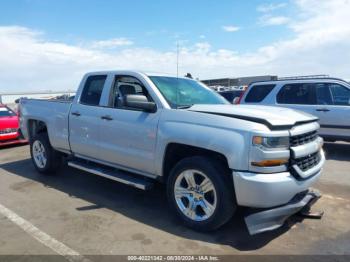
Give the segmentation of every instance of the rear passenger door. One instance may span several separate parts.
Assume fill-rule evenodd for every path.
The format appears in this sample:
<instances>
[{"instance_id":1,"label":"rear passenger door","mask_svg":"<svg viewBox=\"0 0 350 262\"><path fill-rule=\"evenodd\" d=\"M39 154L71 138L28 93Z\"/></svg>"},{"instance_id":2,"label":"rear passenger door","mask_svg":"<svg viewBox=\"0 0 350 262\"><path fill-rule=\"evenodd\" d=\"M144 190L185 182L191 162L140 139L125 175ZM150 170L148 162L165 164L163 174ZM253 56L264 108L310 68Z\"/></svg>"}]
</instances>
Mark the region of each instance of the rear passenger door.
<instances>
[{"instance_id":1,"label":"rear passenger door","mask_svg":"<svg viewBox=\"0 0 350 262\"><path fill-rule=\"evenodd\" d=\"M313 115L317 115L317 110L315 86L313 83L293 83L291 84L287 84L283 85L277 95L276 99L277 105L306 112Z\"/></svg>"},{"instance_id":2,"label":"rear passenger door","mask_svg":"<svg viewBox=\"0 0 350 262\"><path fill-rule=\"evenodd\" d=\"M106 81L108 75L93 75L88 77L87 78L79 100L72 104L69 119L69 125L70 137L69 137L71 149L75 154L79 156L97 159L101 159L102 157L99 150L100 130L100 117L103 113L103 109L100 105L100 102Z\"/></svg>"}]
</instances>

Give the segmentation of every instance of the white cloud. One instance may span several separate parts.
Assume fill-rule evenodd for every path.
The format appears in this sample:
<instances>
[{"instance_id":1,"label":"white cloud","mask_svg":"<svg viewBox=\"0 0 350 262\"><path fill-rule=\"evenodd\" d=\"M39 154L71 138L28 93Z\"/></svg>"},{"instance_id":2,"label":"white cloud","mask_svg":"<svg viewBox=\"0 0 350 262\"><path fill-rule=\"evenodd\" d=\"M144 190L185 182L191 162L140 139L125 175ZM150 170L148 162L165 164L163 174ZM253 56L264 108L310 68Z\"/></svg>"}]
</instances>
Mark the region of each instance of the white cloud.
<instances>
[{"instance_id":1,"label":"white cloud","mask_svg":"<svg viewBox=\"0 0 350 262\"><path fill-rule=\"evenodd\" d=\"M125 46L129 46L134 44L133 41L130 40L125 38L113 38L113 39L97 41L93 42L91 45L92 48L103 49L112 49L118 47Z\"/></svg>"},{"instance_id":2,"label":"white cloud","mask_svg":"<svg viewBox=\"0 0 350 262\"><path fill-rule=\"evenodd\" d=\"M281 3L275 3L267 4L263 4L257 7L257 11L259 12L266 13L271 12L275 10L283 8L287 6L287 3L283 3L285 2Z\"/></svg>"},{"instance_id":3,"label":"white cloud","mask_svg":"<svg viewBox=\"0 0 350 262\"><path fill-rule=\"evenodd\" d=\"M241 29L239 28L241 27L230 25L225 25L227 26L222 26L222 29L227 32L235 32Z\"/></svg>"},{"instance_id":4,"label":"white cloud","mask_svg":"<svg viewBox=\"0 0 350 262\"><path fill-rule=\"evenodd\" d=\"M263 15L259 20L259 24L263 26L274 26L287 24L290 22L290 18L283 16L277 16Z\"/></svg>"},{"instance_id":5,"label":"white cloud","mask_svg":"<svg viewBox=\"0 0 350 262\"><path fill-rule=\"evenodd\" d=\"M290 33L288 37L261 47L254 51L247 53L240 53L234 50L224 49L214 49L207 41L194 44L187 42L180 46L180 74L191 72L193 76L201 78L274 74L285 76L292 75L327 74L348 79L350 75L350 15L350 0L334 0L330 1L308 0L294 0L294 4L299 15L289 22ZM142 48L135 46L123 46L113 52L102 49L95 49L85 45L73 45L47 40L44 34L28 28L0 26L0 92L10 91L75 89L81 77L86 71L116 69L136 69L172 73L176 73L176 46L170 51L163 51L147 48ZM240 41L255 41L251 39L243 39Z\"/></svg>"},{"instance_id":6,"label":"white cloud","mask_svg":"<svg viewBox=\"0 0 350 262\"><path fill-rule=\"evenodd\" d=\"M196 43L195 46L198 52L199 51L209 52L211 48L211 45L207 42L198 42L200 43Z\"/></svg>"}]
</instances>

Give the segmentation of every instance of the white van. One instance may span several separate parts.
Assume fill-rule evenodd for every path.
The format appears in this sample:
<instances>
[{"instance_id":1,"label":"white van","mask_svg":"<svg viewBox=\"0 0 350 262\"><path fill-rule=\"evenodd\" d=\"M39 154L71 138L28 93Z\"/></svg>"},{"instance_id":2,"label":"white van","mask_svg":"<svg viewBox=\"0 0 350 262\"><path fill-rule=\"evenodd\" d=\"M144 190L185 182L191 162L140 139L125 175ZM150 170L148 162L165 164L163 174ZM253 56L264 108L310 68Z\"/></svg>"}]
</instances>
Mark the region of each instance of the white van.
<instances>
[{"instance_id":1,"label":"white van","mask_svg":"<svg viewBox=\"0 0 350 262\"><path fill-rule=\"evenodd\" d=\"M321 126L320 135L327 141L333 142L338 140L350 142L350 84L341 79L326 77L303 77L299 78L290 78L273 81L256 82L251 84L241 98L239 104L252 104L281 106L303 111L309 113L318 117Z\"/></svg>"}]
</instances>

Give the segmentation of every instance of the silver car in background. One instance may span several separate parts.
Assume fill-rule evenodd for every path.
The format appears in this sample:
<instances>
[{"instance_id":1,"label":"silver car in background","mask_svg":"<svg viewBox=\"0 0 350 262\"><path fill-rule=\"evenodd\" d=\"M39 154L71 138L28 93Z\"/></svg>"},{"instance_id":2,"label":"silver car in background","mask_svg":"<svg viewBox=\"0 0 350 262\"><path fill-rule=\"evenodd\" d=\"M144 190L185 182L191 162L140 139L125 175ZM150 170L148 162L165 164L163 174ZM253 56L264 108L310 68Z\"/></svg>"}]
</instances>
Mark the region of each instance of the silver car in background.
<instances>
[{"instance_id":1,"label":"silver car in background","mask_svg":"<svg viewBox=\"0 0 350 262\"><path fill-rule=\"evenodd\" d=\"M274 81L255 82L250 85L245 93L240 100L240 104L254 104L274 106L281 106L303 111L309 113L318 117L321 126L320 135L327 141L333 142L336 141L346 141L350 142L350 84L341 79L326 77L303 77L299 78L287 78Z\"/></svg>"}]
</instances>

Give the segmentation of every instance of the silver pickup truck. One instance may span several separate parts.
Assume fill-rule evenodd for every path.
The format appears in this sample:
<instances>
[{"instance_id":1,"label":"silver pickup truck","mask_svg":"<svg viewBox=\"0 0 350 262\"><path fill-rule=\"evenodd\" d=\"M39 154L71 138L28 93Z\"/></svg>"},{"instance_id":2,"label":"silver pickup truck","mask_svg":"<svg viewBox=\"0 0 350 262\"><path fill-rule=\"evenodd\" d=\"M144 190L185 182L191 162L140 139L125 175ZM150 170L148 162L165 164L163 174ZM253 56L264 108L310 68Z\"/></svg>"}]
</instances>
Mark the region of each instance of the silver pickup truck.
<instances>
[{"instance_id":1,"label":"silver pickup truck","mask_svg":"<svg viewBox=\"0 0 350 262\"><path fill-rule=\"evenodd\" d=\"M24 99L20 101L21 128L24 136L30 140L30 151L35 168L42 174L53 174L65 159L69 166L142 189L147 190L157 181L166 184L170 207L186 225L197 230L213 230L228 222L235 212L238 206L249 207L245 220L250 233L254 234L280 227L288 217L308 207L318 199L319 194L308 189L320 176L325 159L322 149L323 140L318 136L319 125L315 116L289 109L261 106L231 105L223 98L199 82L191 79L158 74L149 74L132 71L110 71L85 74L73 101Z\"/></svg>"}]
</instances>

